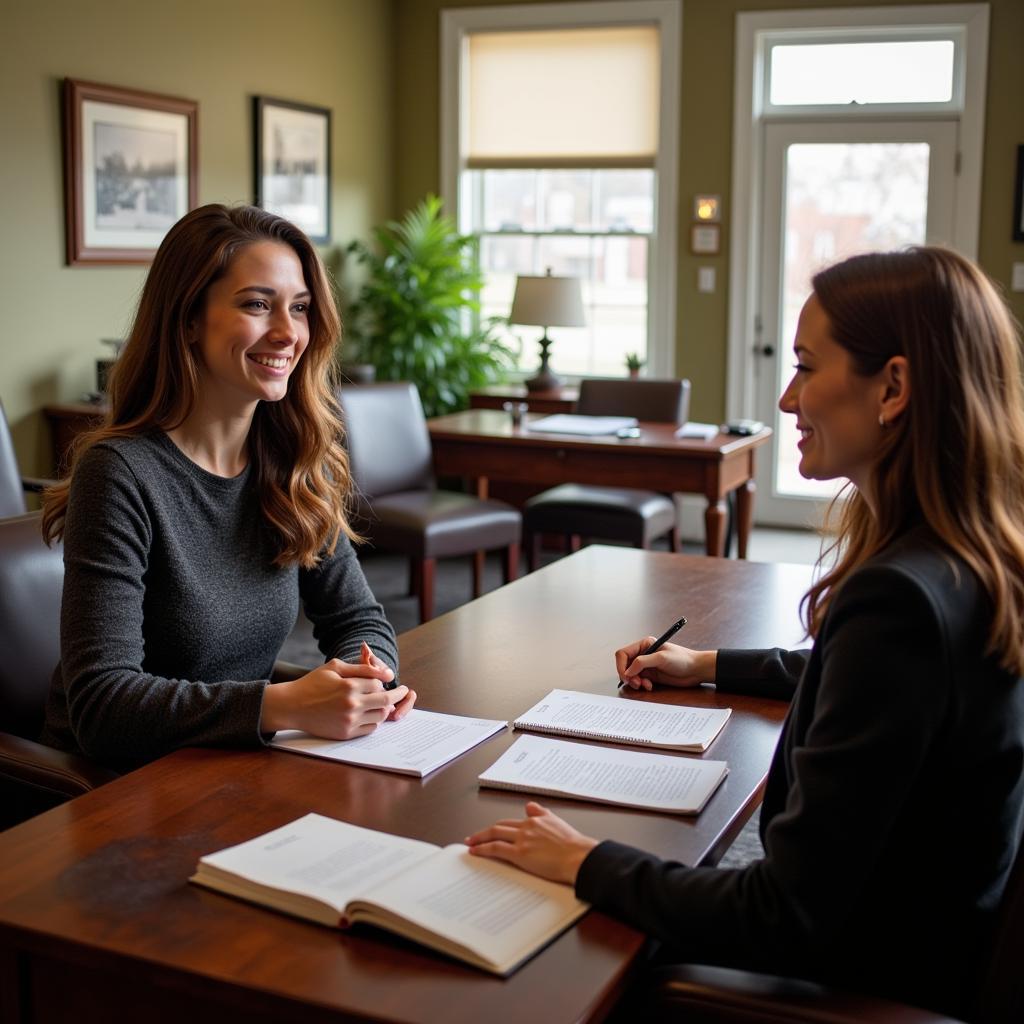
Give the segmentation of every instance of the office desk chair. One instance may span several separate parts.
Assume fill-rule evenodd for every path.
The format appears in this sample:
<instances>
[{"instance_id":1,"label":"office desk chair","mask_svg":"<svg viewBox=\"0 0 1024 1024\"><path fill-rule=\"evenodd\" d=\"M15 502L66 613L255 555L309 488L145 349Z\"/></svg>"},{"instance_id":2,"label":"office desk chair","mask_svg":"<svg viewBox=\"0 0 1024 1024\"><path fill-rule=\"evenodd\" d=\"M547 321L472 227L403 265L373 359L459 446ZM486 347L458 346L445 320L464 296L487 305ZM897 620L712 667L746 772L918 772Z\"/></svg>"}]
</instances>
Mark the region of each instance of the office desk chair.
<instances>
[{"instance_id":1,"label":"office desk chair","mask_svg":"<svg viewBox=\"0 0 1024 1024\"><path fill-rule=\"evenodd\" d=\"M436 488L433 476L431 443L419 395L412 383L382 383L340 387L339 398L343 411L350 465L356 493L356 514L352 525L378 548L404 553L410 560L411 591L418 596L421 622L433 617L436 559L473 554L473 597L480 595L485 551L503 549L503 578L506 583L516 577L522 525L520 512L505 503Z\"/></svg>"},{"instance_id":2,"label":"office desk chair","mask_svg":"<svg viewBox=\"0 0 1024 1024\"><path fill-rule=\"evenodd\" d=\"M653 540L668 533L672 550L678 552L680 547L675 504L670 496L640 489L571 484L551 488L529 499L524 506L524 530L530 571L537 567L540 557L541 536L546 533L566 535L568 550L577 550L582 537L628 542L635 547L648 548ZM583 379L580 384L577 414L631 416L639 420L683 424L688 416L690 382L686 380Z\"/></svg>"},{"instance_id":3,"label":"office desk chair","mask_svg":"<svg viewBox=\"0 0 1024 1024\"><path fill-rule=\"evenodd\" d=\"M24 493L38 493L55 481L22 476L19 470L8 422L1 403L0 406L0 518L23 515L27 510Z\"/></svg>"},{"instance_id":4,"label":"office desk chair","mask_svg":"<svg viewBox=\"0 0 1024 1024\"><path fill-rule=\"evenodd\" d=\"M635 1008L641 1019L657 1024L686 1020L690 1024L863 1024L959 1024L948 1017L879 997L839 991L810 982L706 965L678 965L655 970L645 986L646 995ZM1020 962L1024 944L1024 842L1018 851L998 912L995 939L988 958L988 968L966 1020L973 1024L1018 1024L1024 1020L1024 971Z\"/></svg>"}]
</instances>

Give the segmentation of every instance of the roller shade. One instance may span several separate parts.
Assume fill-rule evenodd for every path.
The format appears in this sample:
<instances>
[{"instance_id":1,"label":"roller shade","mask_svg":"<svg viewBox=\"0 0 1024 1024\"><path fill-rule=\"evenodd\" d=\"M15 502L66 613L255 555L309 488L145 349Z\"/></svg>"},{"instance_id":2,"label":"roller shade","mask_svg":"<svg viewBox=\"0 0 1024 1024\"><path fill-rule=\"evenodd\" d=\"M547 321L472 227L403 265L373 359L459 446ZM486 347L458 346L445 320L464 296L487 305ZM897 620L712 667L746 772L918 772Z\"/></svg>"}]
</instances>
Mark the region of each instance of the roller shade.
<instances>
[{"instance_id":1,"label":"roller shade","mask_svg":"<svg viewBox=\"0 0 1024 1024\"><path fill-rule=\"evenodd\" d=\"M468 36L467 103L468 121L466 163L469 168L562 167L653 167L658 138L660 57L658 30L654 25L587 29L473 33Z\"/></svg>"}]
</instances>

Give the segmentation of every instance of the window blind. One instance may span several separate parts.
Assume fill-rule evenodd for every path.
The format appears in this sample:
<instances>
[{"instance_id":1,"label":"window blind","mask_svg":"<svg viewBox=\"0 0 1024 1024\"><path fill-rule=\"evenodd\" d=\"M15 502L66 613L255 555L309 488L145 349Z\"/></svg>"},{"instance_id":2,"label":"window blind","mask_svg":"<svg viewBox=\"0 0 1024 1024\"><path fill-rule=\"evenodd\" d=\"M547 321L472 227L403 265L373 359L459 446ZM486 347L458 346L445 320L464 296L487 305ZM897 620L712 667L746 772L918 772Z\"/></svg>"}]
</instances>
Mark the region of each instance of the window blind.
<instances>
[{"instance_id":1,"label":"window blind","mask_svg":"<svg viewBox=\"0 0 1024 1024\"><path fill-rule=\"evenodd\" d=\"M658 29L654 25L560 30L473 33L468 36L468 111L466 166L476 169L498 168L653 167L657 150L660 64Z\"/></svg>"}]
</instances>

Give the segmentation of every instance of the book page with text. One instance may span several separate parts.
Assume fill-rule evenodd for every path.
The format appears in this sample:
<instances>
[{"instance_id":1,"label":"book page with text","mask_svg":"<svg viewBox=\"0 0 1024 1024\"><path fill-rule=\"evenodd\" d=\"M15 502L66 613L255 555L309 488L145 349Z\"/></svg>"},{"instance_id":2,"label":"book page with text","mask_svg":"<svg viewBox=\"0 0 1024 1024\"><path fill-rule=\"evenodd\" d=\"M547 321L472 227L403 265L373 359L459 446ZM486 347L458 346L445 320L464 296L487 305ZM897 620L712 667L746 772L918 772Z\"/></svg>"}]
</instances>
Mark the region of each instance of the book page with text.
<instances>
[{"instance_id":1,"label":"book page with text","mask_svg":"<svg viewBox=\"0 0 1024 1024\"><path fill-rule=\"evenodd\" d=\"M245 890L253 884L270 889L311 897L332 907L340 918L349 900L368 891L381 881L406 870L439 850L435 845L360 827L316 814L310 813L282 827L247 841L201 858L194 881L246 898ZM280 909L288 909L286 897L268 902Z\"/></svg>"},{"instance_id":2,"label":"book page with text","mask_svg":"<svg viewBox=\"0 0 1024 1024\"><path fill-rule=\"evenodd\" d=\"M555 689L513 723L516 728L618 740L625 742L676 749L696 751L703 751L720 732L731 713L731 709L686 707L643 700L630 700L618 697Z\"/></svg>"},{"instance_id":3,"label":"book page with text","mask_svg":"<svg viewBox=\"0 0 1024 1024\"><path fill-rule=\"evenodd\" d=\"M586 912L589 906L576 898L571 887L535 877L507 864L472 856L464 845L450 845L411 871L388 881L381 891L351 905L352 921L378 919L390 927L399 920L403 926L392 929L437 948L445 948L433 938L442 935L458 951L454 954L498 973L506 973L542 947ZM373 909L364 914L361 906L364 902Z\"/></svg>"},{"instance_id":4,"label":"book page with text","mask_svg":"<svg viewBox=\"0 0 1024 1024\"><path fill-rule=\"evenodd\" d=\"M383 722L372 734L345 741L324 739L294 730L280 731L270 743L272 747L357 765L419 776L424 776L507 727L507 722L472 718L426 711L415 708L399 722Z\"/></svg>"},{"instance_id":5,"label":"book page with text","mask_svg":"<svg viewBox=\"0 0 1024 1024\"><path fill-rule=\"evenodd\" d=\"M692 814L698 813L727 774L726 762L597 746L532 736L521 736L493 765L478 777L480 785L548 794L561 795L640 808Z\"/></svg>"}]
</instances>

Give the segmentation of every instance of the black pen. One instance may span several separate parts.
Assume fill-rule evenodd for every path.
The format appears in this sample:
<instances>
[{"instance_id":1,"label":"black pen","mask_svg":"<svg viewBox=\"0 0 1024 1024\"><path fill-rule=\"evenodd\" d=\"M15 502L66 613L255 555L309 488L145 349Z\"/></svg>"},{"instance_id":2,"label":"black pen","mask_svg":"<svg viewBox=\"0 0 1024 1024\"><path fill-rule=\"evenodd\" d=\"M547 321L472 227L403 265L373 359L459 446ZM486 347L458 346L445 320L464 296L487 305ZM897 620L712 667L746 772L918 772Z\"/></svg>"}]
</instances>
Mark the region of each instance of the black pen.
<instances>
[{"instance_id":1,"label":"black pen","mask_svg":"<svg viewBox=\"0 0 1024 1024\"><path fill-rule=\"evenodd\" d=\"M655 653L667 642L682 628L688 623L686 617L682 617L668 627L649 647L640 652L639 656ZM626 684L620 679L619 687Z\"/></svg>"}]
</instances>

